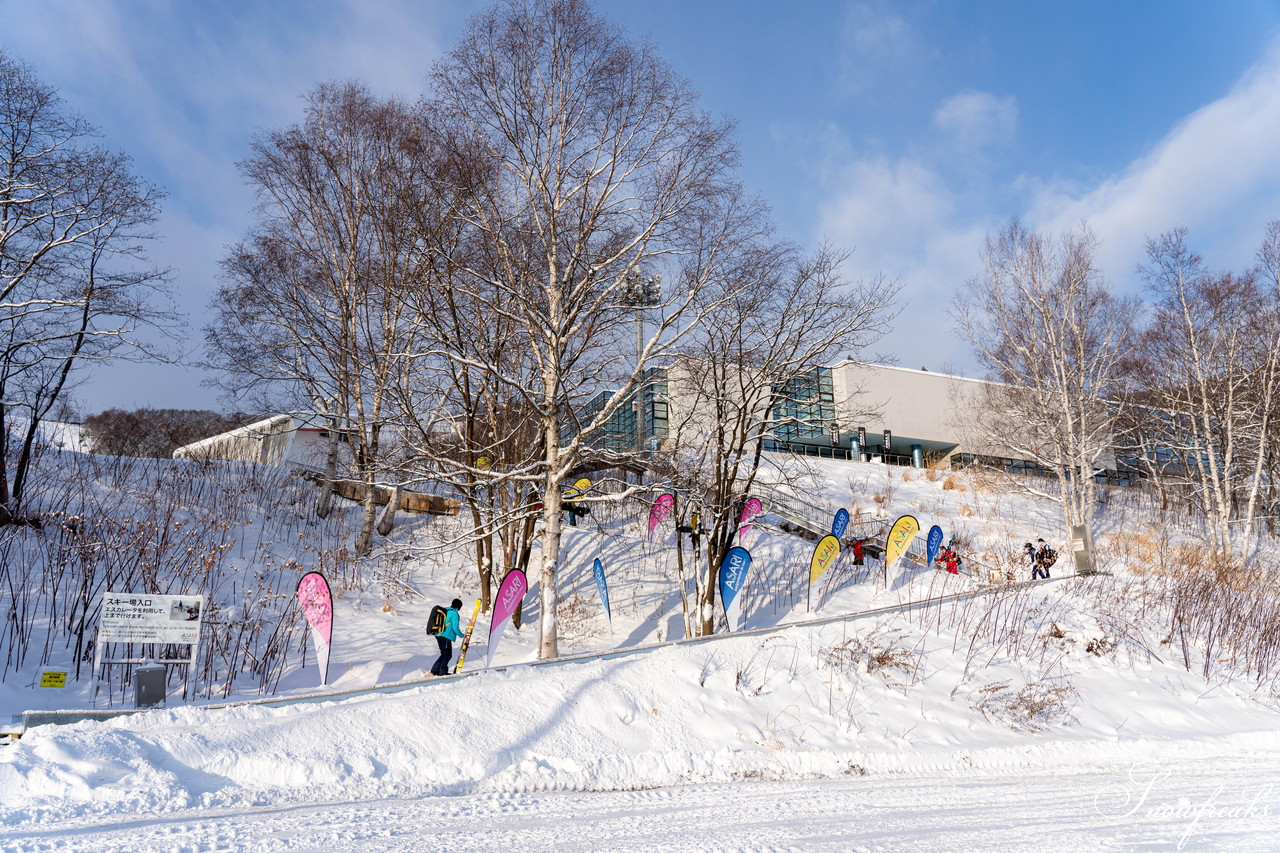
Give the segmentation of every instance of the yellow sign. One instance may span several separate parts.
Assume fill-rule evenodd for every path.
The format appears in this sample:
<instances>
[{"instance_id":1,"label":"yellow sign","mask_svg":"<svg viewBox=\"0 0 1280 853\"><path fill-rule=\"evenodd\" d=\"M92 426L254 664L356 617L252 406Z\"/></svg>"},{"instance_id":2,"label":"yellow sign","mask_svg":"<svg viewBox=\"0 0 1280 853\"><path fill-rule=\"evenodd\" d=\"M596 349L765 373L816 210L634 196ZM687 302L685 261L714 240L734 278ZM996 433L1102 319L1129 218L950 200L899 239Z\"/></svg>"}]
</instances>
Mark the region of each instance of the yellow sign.
<instances>
[{"instance_id":1,"label":"yellow sign","mask_svg":"<svg viewBox=\"0 0 1280 853\"><path fill-rule=\"evenodd\" d=\"M40 688L66 688L68 673L64 671L46 671L41 674L39 684Z\"/></svg>"},{"instance_id":2,"label":"yellow sign","mask_svg":"<svg viewBox=\"0 0 1280 853\"><path fill-rule=\"evenodd\" d=\"M897 519L889 532L885 554L885 565L886 569L894 565L898 558L905 552L920 529L919 523L913 516L905 515Z\"/></svg>"},{"instance_id":3,"label":"yellow sign","mask_svg":"<svg viewBox=\"0 0 1280 853\"><path fill-rule=\"evenodd\" d=\"M816 545L811 561L811 566L809 574L809 581L811 585L819 579L832 566L840 551L840 544L838 538L832 535L827 535Z\"/></svg>"},{"instance_id":4,"label":"yellow sign","mask_svg":"<svg viewBox=\"0 0 1280 853\"><path fill-rule=\"evenodd\" d=\"M574 498L579 497L589 491L592 485L589 479L584 477L575 482L571 488L566 493L565 497L570 498Z\"/></svg>"}]
</instances>

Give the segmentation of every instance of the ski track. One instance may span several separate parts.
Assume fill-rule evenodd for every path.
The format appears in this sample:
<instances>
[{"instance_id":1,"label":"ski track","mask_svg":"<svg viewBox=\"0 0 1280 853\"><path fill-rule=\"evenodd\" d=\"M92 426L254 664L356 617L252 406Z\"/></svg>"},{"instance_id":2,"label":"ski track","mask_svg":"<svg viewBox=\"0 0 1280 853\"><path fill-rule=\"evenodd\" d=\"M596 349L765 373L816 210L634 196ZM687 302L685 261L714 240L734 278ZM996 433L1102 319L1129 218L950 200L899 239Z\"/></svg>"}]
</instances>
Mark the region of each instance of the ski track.
<instances>
[{"instance_id":1,"label":"ski track","mask_svg":"<svg viewBox=\"0 0 1280 853\"><path fill-rule=\"evenodd\" d=\"M705 785L622 792L475 795L263 807L240 810L186 810L155 818L108 818L11 833L2 849L16 853L63 851L202 853L206 851L276 851L495 850L509 848L565 851L792 851L993 851L1195 850L1272 851L1280 837L1280 815L1275 788L1280 772L1260 773L1254 756L1244 756L1073 773L999 774L918 778L884 777Z\"/></svg>"}]
</instances>

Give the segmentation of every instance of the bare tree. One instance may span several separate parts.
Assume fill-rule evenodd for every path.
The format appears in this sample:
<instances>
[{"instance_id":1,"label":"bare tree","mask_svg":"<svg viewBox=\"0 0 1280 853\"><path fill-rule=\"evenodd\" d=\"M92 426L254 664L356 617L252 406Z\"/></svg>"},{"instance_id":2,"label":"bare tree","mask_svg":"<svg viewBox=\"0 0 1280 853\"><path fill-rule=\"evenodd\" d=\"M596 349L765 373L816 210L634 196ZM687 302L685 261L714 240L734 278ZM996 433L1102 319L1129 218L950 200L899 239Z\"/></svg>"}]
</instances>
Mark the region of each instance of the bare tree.
<instances>
[{"instance_id":1,"label":"bare tree","mask_svg":"<svg viewBox=\"0 0 1280 853\"><path fill-rule=\"evenodd\" d=\"M728 277L702 296L711 305L703 324L666 373L671 437L663 445L671 456L671 473L682 495L699 509L700 538L705 545L705 564L695 555L695 593L687 623L694 636L714 632L716 573L737 532L742 506L755 490L768 449L781 449L798 436L827 436L836 413L817 412L823 366L841 354L859 351L876 341L894 320L893 290L881 279L851 284L840 275L842 256L825 248L808 258L787 245L767 244L741 256L737 265L725 271Z\"/></svg>"},{"instance_id":2,"label":"bare tree","mask_svg":"<svg viewBox=\"0 0 1280 853\"><path fill-rule=\"evenodd\" d=\"M436 103L456 148L479 153L492 170L468 192L463 213L476 253L459 259L457 285L484 315L505 318L518 332L526 356L517 371L478 359L473 364L535 414L541 446L535 461L488 475L535 486L541 507L540 657L557 655L557 578L560 559L562 484L589 453L588 439L633 395L648 364L673 345L696 320L695 298L719 272L730 247L758 232L759 207L743 197L736 178L737 154L730 142L730 127L705 115L688 83L677 77L649 43L631 41L579 0L510 0L472 19L458 46L433 71ZM635 268L672 282L636 362L620 354L623 325L632 317L625 298L627 277ZM581 404L610 386L615 392L573 436L562 434ZM441 353L448 358L468 359L467 353Z\"/></svg>"},{"instance_id":3,"label":"bare tree","mask_svg":"<svg viewBox=\"0 0 1280 853\"><path fill-rule=\"evenodd\" d=\"M265 134L254 142L252 158L240 165L261 199L261 226L224 261L227 283L214 300L216 319L206 332L210 348L238 390L261 388L294 392L304 413L329 421L331 442L316 511L325 516L337 470L339 436L346 438L351 449L354 479L364 486L364 521L356 540L357 554L369 551L376 519L375 489L389 473L382 457L383 432L396 412L388 401L412 344L413 324L403 322L406 291L415 284L424 255L414 241L410 209L423 201L421 162L426 142L419 113L393 100L380 101L358 84L324 84L308 95L304 124Z\"/></svg>"},{"instance_id":4,"label":"bare tree","mask_svg":"<svg viewBox=\"0 0 1280 853\"><path fill-rule=\"evenodd\" d=\"M1020 488L1060 503L1066 525L1089 525L1096 506L1096 476L1111 462L1116 420L1125 405L1123 362L1132 345L1137 302L1110 295L1094 262L1096 239L1086 225L1058 238L1030 233L1016 221L998 235L988 238L983 252L984 274L968 282L953 303L953 316L991 381L969 423L993 455L1029 459L1051 475L1056 489L1029 478L1016 481Z\"/></svg>"},{"instance_id":5,"label":"bare tree","mask_svg":"<svg viewBox=\"0 0 1280 853\"><path fill-rule=\"evenodd\" d=\"M0 50L0 433L6 437L4 453L0 453L0 520L11 518L21 498L38 426L73 383L75 366L115 358L164 357L138 334L145 327L171 334L175 317L166 304L167 272L148 266L144 245L151 236L162 193L131 173L128 158L95 145L96 130L86 121L68 110L54 89L39 82L31 68ZM15 425L23 427L11 488L8 473L8 436ZM15 412L26 417L17 424L11 416Z\"/></svg>"},{"instance_id":6,"label":"bare tree","mask_svg":"<svg viewBox=\"0 0 1280 853\"><path fill-rule=\"evenodd\" d=\"M1273 222L1258 253L1259 267L1244 274L1208 272L1201 258L1187 247L1187 230L1180 227L1148 242L1148 263L1141 268L1155 300L1152 321L1143 338L1142 358L1134 379L1149 404L1147 422L1154 441L1165 454L1164 475L1186 486L1208 520L1211 545L1219 551L1242 547L1246 557L1251 553L1256 518L1264 487L1269 444L1275 431L1277 396L1280 392L1280 292L1275 277L1276 247L1280 230Z\"/></svg>"}]
</instances>

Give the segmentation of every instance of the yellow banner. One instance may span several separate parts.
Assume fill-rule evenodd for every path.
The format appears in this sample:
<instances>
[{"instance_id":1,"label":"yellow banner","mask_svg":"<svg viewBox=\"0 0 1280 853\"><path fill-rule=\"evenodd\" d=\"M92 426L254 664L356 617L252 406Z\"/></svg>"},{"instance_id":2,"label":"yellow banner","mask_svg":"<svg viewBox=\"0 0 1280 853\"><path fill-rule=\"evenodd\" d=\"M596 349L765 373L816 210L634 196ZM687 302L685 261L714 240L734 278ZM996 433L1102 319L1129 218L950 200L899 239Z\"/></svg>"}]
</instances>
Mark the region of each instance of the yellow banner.
<instances>
[{"instance_id":1,"label":"yellow banner","mask_svg":"<svg viewBox=\"0 0 1280 853\"><path fill-rule=\"evenodd\" d=\"M898 518L889 532L885 552L885 565L886 569L893 566L906 550L919 531L921 526L914 517L909 515L905 515Z\"/></svg>"},{"instance_id":2,"label":"yellow banner","mask_svg":"<svg viewBox=\"0 0 1280 853\"><path fill-rule=\"evenodd\" d=\"M575 498L583 495L590 490L592 484L590 480L584 477L575 482L571 488L565 494L565 498Z\"/></svg>"},{"instance_id":3,"label":"yellow banner","mask_svg":"<svg viewBox=\"0 0 1280 853\"><path fill-rule=\"evenodd\" d=\"M827 535L820 540L815 548L812 558L809 574L809 580L810 586L831 568L840 552L840 542L834 535Z\"/></svg>"}]
</instances>

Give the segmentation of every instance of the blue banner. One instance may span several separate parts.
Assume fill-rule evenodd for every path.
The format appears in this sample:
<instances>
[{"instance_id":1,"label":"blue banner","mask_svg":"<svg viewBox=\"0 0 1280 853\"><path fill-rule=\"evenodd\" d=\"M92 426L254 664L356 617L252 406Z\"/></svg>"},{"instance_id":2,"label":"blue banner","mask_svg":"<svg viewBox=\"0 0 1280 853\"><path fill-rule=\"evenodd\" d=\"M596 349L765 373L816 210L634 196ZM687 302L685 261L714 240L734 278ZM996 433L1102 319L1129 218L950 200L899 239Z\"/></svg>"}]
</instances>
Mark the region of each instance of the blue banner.
<instances>
[{"instance_id":1,"label":"blue banner","mask_svg":"<svg viewBox=\"0 0 1280 853\"><path fill-rule=\"evenodd\" d=\"M943 532L939 525L935 525L930 528L927 538L926 560L927 566L932 566L940 550L943 539Z\"/></svg>"},{"instance_id":2,"label":"blue banner","mask_svg":"<svg viewBox=\"0 0 1280 853\"><path fill-rule=\"evenodd\" d=\"M599 593L609 626L611 633L611 617L610 606L604 570L601 560L596 558L593 565L593 574Z\"/></svg>"},{"instance_id":3,"label":"blue banner","mask_svg":"<svg viewBox=\"0 0 1280 853\"><path fill-rule=\"evenodd\" d=\"M730 631L735 630L736 622L740 631L742 623L740 593L744 587L747 573L752 559L748 551L740 547L733 547L726 554L720 568L718 579L720 596Z\"/></svg>"},{"instance_id":4,"label":"blue banner","mask_svg":"<svg viewBox=\"0 0 1280 853\"><path fill-rule=\"evenodd\" d=\"M836 512L831 529L831 535L838 539L842 538L847 528L850 517L847 509L841 508Z\"/></svg>"}]
</instances>

